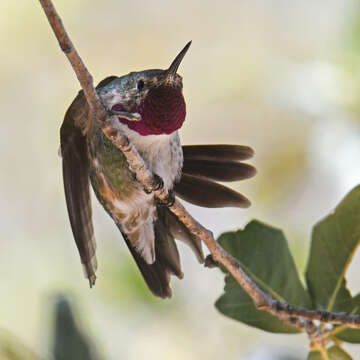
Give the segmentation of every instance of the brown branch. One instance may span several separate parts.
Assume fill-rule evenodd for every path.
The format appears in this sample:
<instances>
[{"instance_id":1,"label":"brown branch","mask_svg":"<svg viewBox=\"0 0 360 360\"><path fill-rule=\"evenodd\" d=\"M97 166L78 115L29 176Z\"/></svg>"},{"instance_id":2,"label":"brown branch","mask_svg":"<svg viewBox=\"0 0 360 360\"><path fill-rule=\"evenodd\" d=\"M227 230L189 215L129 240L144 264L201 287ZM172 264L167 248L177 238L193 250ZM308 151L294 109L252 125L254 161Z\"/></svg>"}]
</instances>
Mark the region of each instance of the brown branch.
<instances>
[{"instance_id":1,"label":"brown branch","mask_svg":"<svg viewBox=\"0 0 360 360\"><path fill-rule=\"evenodd\" d=\"M222 264L232 275L252 299L259 310L267 311L280 319L302 331L306 331L313 340L323 337L324 333L318 327L314 325L313 320L318 320L325 323L340 324L355 328L360 328L360 315L355 315L344 313L332 313L321 310L309 310L296 307L284 302L280 302L274 299L268 294L262 291L257 285L244 271L238 261L225 251L215 240L212 233L196 221L186 210L180 202L176 199L173 205L168 208L182 221L189 231L201 239L207 246L215 262ZM63 25L52 4L51 0L39 0L62 49L68 58L78 78L94 116L104 121L103 132L125 155L131 170L136 173L136 177L148 192L153 192L158 199L165 203L169 203L169 194L163 189L158 189L158 184L135 148L121 132L116 121L106 113L94 88L92 78L75 49L65 30Z\"/></svg>"},{"instance_id":2,"label":"brown branch","mask_svg":"<svg viewBox=\"0 0 360 360\"><path fill-rule=\"evenodd\" d=\"M58 41L60 47L67 57L77 77L84 92L93 116L101 120L105 120L107 115L105 110L102 105L98 95L95 90L93 84L93 79L75 48L64 27L62 22L53 5L51 0L39 0L43 8L52 29Z\"/></svg>"}]
</instances>

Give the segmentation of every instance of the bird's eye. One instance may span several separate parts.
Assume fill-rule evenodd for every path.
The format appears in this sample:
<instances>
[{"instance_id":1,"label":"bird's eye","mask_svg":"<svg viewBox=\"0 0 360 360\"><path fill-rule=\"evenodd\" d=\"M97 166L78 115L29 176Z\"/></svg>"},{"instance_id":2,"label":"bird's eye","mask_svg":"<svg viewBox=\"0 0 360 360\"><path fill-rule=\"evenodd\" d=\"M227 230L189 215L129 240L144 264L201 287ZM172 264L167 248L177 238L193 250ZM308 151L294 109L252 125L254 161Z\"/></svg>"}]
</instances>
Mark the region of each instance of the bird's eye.
<instances>
[{"instance_id":1,"label":"bird's eye","mask_svg":"<svg viewBox=\"0 0 360 360\"><path fill-rule=\"evenodd\" d=\"M139 80L137 83L137 88L140 92L142 90L145 84L143 80Z\"/></svg>"}]
</instances>

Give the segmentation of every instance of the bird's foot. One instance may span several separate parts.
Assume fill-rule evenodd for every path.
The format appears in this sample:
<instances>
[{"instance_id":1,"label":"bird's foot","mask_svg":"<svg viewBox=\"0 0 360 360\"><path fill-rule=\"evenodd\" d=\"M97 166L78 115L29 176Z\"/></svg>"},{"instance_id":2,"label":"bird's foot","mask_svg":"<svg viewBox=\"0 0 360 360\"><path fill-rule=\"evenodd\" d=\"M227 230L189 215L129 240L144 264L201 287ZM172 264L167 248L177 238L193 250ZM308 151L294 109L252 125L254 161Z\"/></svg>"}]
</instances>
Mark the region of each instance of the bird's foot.
<instances>
[{"instance_id":1,"label":"bird's foot","mask_svg":"<svg viewBox=\"0 0 360 360\"><path fill-rule=\"evenodd\" d=\"M167 199L164 201L157 199L157 205L161 206L170 207L174 205L175 201L175 193L171 190L169 190L168 193Z\"/></svg>"},{"instance_id":2,"label":"bird's foot","mask_svg":"<svg viewBox=\"0 0 360 360\"><path fill-rule=\"evenodd\" d=\"M154 173L153 176L153 181L152 188L153 186L153 191L155 191L163 189L164 185L163 179L161 177Z\"/></svg>"},{"instance_id":3,"label":"bird's foot","mask_svg":"<svg viewBox=\"0 0 360 360\"><path fill-rule=\"evenodd\" d=\"M137 177L136 172L131 172L130 175L133 181L137 181Z\"/></svg>"},{"instance_id":4,"label":"bird's foot","mask_svg":"<svg viewBox=\"0 0 360 360\"><path fill-rule=\"evenodd\" d=\"M144 188L145 193L148 194L149 194L155 191L163 189L164 185L164 183L161 177L154 173L153 174L152 183L148 188Z\"/></svg>"},{"instance_id":5,"label":"bird's foot","mask_svg":"<svg viewBox=\"0 0 360 360\"><path fill-rule=\"evenodd\" d=\"M212 268L219 267L219 263L218 262L214 260L213 256L210 253L205 259L205 261L204 266L208 268Z\"/></svg>"}]
</instances>

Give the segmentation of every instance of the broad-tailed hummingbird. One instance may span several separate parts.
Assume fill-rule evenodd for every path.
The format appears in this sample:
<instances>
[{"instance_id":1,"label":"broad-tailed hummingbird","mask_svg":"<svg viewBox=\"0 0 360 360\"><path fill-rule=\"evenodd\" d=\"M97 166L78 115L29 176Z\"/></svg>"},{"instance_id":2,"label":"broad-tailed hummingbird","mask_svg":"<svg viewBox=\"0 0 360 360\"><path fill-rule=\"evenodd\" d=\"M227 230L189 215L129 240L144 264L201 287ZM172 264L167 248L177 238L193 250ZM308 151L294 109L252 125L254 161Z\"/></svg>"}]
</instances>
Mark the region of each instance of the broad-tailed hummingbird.
<instances>
[{"instance_id":1,"label":"broad-tailed hummingbird","mask_svg":"<svg viewBox=\"0 0 360 360\"><path fill-rule=\"evenodd\" d=\"M90 122L89 106L81 90L67 111L60 132L64 185L68 211L73 233L87 277L91 286L95 283L97 265L89 188L90 183L99 201L120 230L150 290L157 296L165 298L171 296L170 275L183 276L175 239L182 240L190 246L201 263L205 261L200 240L190 232L166 206L158 203L153 194L145 192L130 170L124 155L103 133L101 122ZM129 139L143 158L149 170L162 179L162 185L190 203L206 207L246 207L251 204L244 196L216 182L233 181L248 178L255 174L255 169L250 165L240 162L251 157L254 153L250 147L237 145L205 145L181 146L178 130L183 124L186 114L182 77L176 72L191 43L189 42L166 70L156 69L130 73L122 77L111 76L100 82L96 89L103 104L116 120L118 127ZM136 121L125 114L133 114Z\"/></svg>"}]
</instances>

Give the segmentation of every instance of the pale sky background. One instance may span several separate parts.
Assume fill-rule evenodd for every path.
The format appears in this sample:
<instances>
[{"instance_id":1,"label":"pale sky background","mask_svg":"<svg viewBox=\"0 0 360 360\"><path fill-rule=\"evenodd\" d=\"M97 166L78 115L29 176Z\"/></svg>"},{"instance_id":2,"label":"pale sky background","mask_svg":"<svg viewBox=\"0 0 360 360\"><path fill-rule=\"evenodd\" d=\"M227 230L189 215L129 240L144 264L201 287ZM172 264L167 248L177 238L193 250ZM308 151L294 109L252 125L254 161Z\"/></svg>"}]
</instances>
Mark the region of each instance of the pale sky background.
<instances>
[{"instance_id":1,"label":"pale sky background","mask_svg":"<svg viewBox=\"0 0 360 360\"><path fill-rule=\"evenodd\" d=\"M284 230L302 272L306 263L312 225L331 211L347 192L360 182L360 168L357 163L360 155L360 2L352 0L290 1L281 0L121 1L54 0L55 4L75 45L97 82L108 75L119 75L148 68L166 68L175 56L190 39L193 43L178 72L184 77L184 93L187 103L187 118L180 132L183 144L208 143L233 143L253 146L257 156L251 161L259 170L255 178L233 185L251 199L253 206L249 209L204 209L188 206L194 217L217 234L242 227L251 219L255 218ZM67 216L62 181L61 160L58 156L59 130L65 111L79 89L74 73L59 48L38 2L2 0L0 4L0 109L0 162L2 166L0 177L0 329L10 334L45 358L48 356L55 294L62 293L68 295L76 307L78 316L105 359L236 359L286 359L295 354L301 359L306 357L308 340L305 335L278 335L266 333L226 318L212 306L223 291L223 275L217 270L208 270L200 266L187 248L180 245L185 278L181 281L173 279L174 298L168 302L154 299L149 295L115 226L99 205L94 201L94 222L98 248L98 282L91 291L84 278ZM360 288L360 257L358 253L349 271L349 286L356 293ZM360 357L359 346L346 346L356 359Z\"/></svg>"}]
</instances>

